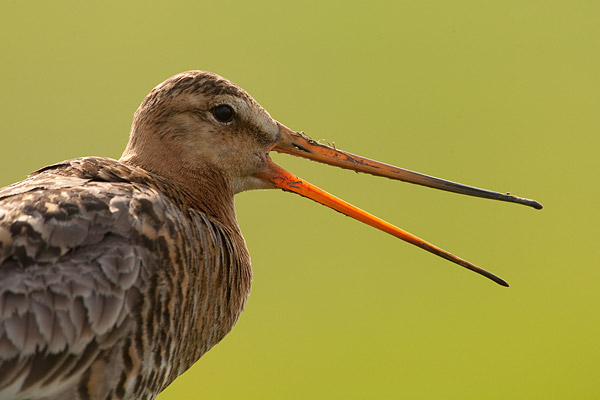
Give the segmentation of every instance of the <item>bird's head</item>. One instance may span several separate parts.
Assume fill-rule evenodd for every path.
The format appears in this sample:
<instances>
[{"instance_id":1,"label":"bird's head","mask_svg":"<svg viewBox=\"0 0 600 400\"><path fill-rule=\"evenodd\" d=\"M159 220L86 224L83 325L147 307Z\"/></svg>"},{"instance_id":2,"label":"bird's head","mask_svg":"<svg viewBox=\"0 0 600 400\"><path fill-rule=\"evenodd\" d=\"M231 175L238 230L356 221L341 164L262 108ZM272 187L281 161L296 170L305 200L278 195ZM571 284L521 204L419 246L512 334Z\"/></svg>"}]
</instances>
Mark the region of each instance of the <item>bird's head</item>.
<instances>
[{"instance_id":1,"label":"bird's head","mask_svg":"<svg viewBox=\"0 0 600 400\"><path fill-rule=\"evenodd\" d=\"M501 193L484 190L436 178L375 161L318 143L303 134L291 130L275 120L245 91L229 81L212 73L201 71L188 71L170 78L152 90L135 113L130 139L121 161L138 166L182 185L192 184L195 179L210 177L224 183L231 195L245 190L267 188L278 188L302 195L483 275L503 285L508 285L502 279L423 240L359 209L331 195L277 166L269 157L270 150L285 153L344 168L463 194L524 204L540 209L541 205L535 201Z\"/></svg>"},{"instance_id":2,"label":"bird's head","mask_svg":"<svg viewBox=\"0 0 600 400\"><path fill-rule=\"evenodd\" d=\"M202 71L188 71L170 78L153 89L135 113L130 139L121 160L141 166L150 171L169 178L196 176L203 174L207 170L220 173L227 181L234 194L246 190L266 187L265 183L253 175L266 167L269 150L281 139L280 125L245 91L229 81L213 73Z\"/></svg>"}]
</instances>

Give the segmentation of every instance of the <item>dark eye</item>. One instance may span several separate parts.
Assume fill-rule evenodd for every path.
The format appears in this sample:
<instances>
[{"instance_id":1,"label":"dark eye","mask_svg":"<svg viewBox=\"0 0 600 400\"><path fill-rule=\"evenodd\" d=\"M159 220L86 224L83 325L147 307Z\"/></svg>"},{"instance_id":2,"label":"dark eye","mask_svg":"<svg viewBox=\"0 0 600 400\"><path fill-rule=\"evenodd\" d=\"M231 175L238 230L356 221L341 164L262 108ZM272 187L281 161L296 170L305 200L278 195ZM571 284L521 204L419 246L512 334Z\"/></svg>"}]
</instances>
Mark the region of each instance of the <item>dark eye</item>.
<instances>
[{"instance_id":1,"label":"dark eye","mask_svg":"<svg viewBox=\"0 0 600 400\"><path fill-rule=\"evenodd\" d=\"M235 116L235 112L231 106L224 104L215 107L210 110L211 112L218 121L222 123L227 123L233 120Z\"/></svg>"}]
</instances>

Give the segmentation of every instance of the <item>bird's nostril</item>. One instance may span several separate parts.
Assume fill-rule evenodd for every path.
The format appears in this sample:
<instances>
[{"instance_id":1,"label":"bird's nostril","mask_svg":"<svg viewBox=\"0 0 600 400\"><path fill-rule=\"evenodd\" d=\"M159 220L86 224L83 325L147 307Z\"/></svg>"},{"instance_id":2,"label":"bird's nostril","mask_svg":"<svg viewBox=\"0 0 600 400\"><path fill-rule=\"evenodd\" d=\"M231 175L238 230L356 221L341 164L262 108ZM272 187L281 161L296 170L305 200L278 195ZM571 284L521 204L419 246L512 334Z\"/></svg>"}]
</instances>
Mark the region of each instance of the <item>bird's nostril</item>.
<instances>
[{"instance_id":1,"label":"bird's nostril","mask_svg":"<svg viewBox=\"0 0 600 400\"><path fill-rule=\"evenodd\" d=\"M307 148L306 148L302 146L295 143L293 145L295 149L305 152L311 153L310 152Z\"/></svg>"}]
</instances>

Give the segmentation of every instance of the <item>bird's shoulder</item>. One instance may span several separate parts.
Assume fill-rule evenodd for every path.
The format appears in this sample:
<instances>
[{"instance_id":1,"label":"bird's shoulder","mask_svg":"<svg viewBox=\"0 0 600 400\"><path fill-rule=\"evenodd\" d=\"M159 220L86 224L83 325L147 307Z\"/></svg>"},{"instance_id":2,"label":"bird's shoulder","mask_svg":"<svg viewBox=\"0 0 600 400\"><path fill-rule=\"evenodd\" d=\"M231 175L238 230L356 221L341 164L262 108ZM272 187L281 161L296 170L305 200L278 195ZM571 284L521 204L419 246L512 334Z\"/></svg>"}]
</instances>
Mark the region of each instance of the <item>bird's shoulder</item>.
<instances>
[{"instance_id":1,"label":"bird's shoulder","mask_svg":"<svg viewBox=\"0 0 600 400\"><path fill-rule=\"evenodd\" d=\"M165 228L173 230L185 222L188 216L182 195L159 178L139 168L129 166L108 158L87 157L66 161L45 167L33 173L25 180L0 189L0 270L4 268L9 259L23 268L44 263L53 263L73 249L96 244L106 239L106 235L112 235L134 244L145 238L149 245L157 230Z\"/></svg>"},{"instance_id":2,"label":"bird's shoulder","mask_svg":"<svg viewBox=\"0 0 600 400\"><path fill-rule=\"evenodd\" d=\"M157 269L165 268L168 261L163 256L189 238L189 233L212 225L208 219L187 209L177 188L145 171L107 158L87 157L66 161L39 169L21 182L0 189L0 389L35 387L54 370L36 371L36 367L61 368L75 376L75 371L86 367L71 362L86 353L89 359L117 341L128 328L130 316L134 313Z\"/></svg>"}]
</instances>

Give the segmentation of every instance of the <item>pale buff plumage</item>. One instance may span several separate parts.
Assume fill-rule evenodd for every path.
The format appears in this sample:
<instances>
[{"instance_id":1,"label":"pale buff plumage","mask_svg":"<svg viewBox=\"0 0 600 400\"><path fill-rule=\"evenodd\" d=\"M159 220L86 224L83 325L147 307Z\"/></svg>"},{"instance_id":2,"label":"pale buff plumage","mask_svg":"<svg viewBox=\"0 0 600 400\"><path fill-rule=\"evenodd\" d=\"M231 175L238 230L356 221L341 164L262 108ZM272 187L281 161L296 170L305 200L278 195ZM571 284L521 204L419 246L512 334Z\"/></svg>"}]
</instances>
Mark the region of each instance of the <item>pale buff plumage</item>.
<instances>
[{"instance_id":1,"label":"pale buff plumage","mask_svg":"<svg viewBox=\"0 0 600 400\"><path fill-rule=\"evenodd\" d=\"M265 147L277 138L277 125L251 97L225 79L206 72L193 71L177 75L154 89L136 112L130 141L121 161L93 157L71 160L41 169L26 180L0 190L0 399L153 398L229 332L243 309L250 290L251 272L249 255L236 222L233 201L234 193L257 185L245 177L266 153ZM225 101L235 104L240 119L234 124L220 125L208 111L215 103Z\"/></svg>"},{"instance_id":2,"label":"pale buff plumage","mask_svg":"<svg viewBox=\"0 0 600 400\"><path fill-rule=\"evenodd\" d=\"M466 186L394 167L325 146L276 122L246 92L217 75L200 71L191 71L174 76L155 88L145 99L135 115L128 145L120 161L97 157L80 158L45 167L25 180L0 190L0 399L152 399L231 330L243 309L250 291L251 273L250 258L236 220L233 196L244 190L276 187L303 195L507 286L504 280L421 239L328 194L275 165L267 155L271 149L346 168L460 193L529 205L539 209L542 205L532 200ZM225 105L235 116L223 119L216 110Z\"/></svg>"}]
</instances>

